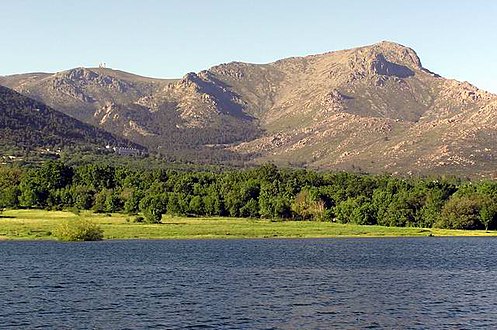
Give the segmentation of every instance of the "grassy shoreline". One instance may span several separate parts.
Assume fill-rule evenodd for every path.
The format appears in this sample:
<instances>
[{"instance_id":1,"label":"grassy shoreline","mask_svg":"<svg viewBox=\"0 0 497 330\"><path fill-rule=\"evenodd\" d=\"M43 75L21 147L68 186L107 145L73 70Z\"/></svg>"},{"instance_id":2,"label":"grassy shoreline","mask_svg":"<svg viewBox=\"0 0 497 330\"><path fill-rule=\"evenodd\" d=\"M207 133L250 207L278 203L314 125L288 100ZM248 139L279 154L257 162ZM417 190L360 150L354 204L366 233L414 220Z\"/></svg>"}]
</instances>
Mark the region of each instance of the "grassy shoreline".
<instances>
[{"instance_id":1,"label":"grassy shoreline","mask_svg":"<svg viewBox=\"0 0 497 330\"><path fill-rule=\"evenodd\" d=\"M211 218L192 218L163 216L162 224L146 224L128 222L132 217L122 214L105 215L83 211L79 216L67 211L25 210L6 210L0 217L0 240L55 240L51 233L63 220L81 217L90 219L101 226L104 231L104 239L216 239L239 238L326 238L349 237L405 237L440 236L497 236L497 232L438 229L409 228L374 226L363 226L325 222L303 221L280 221L256 219L228 218L215 217Z\"/></svg>"}]
</instances>

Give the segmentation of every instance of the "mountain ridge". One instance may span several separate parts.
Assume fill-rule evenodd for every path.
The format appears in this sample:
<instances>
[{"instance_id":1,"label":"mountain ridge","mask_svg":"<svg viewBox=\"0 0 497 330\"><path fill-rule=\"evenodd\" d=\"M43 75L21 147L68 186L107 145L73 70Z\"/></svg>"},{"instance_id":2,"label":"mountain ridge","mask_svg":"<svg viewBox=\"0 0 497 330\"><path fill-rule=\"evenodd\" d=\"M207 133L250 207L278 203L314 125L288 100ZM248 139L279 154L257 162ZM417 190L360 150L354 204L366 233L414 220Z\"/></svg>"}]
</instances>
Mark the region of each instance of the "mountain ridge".
<instances>
[{"instance_id":1,"label":"mountain ridge","mask_svg":"<svg viewBox=\"0 0 497 330\"><path fill-rule=\"evenodd\" d=\"M163 154L185 154L209 157L214 153L228 162L234 158L255 163L269 161L281 164L341 169L360 169L372 172L439 173L469 173L473 170L482 175L491 175L497 156L492 144L497 133L496 95L479 89L469 83L446 79L424 67L414 49L392 42L384 41L373 45L306 56L283 59L265 64L234 62L220 64L196 73L189 73L180 79L165 80L136 76L115 70L79 68L21 82L20 77L1 77L0 82L81 120L132 140Z\"/></svg>"}]
</instances>

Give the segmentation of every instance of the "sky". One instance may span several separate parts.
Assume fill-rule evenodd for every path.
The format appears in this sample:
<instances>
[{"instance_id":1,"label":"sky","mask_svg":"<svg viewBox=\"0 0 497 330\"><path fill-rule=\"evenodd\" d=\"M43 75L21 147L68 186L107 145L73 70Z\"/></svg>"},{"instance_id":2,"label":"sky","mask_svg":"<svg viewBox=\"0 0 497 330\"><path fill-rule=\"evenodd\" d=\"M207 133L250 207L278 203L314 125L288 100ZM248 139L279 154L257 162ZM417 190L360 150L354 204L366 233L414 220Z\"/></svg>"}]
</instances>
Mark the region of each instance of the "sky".
<instances>
[{"instance_id":1,"label":"sky","mask_svg":"<svg viewBox=\"0 0 497 330\"><path fill-rule=\"evenodd\" d=\"M55 72L77 67L94 67L103 61L111 68L157 78L179 78L190 72L197 72L218 64L234 61L265 63L292 56L301 56L367 45L384 40L394 41L413 48L421 59L423 66L445 77L468 82L497 94L497 1L487 0L257 0L0 0L0 75L30 72Z\"/></svg>"}]
</instances>

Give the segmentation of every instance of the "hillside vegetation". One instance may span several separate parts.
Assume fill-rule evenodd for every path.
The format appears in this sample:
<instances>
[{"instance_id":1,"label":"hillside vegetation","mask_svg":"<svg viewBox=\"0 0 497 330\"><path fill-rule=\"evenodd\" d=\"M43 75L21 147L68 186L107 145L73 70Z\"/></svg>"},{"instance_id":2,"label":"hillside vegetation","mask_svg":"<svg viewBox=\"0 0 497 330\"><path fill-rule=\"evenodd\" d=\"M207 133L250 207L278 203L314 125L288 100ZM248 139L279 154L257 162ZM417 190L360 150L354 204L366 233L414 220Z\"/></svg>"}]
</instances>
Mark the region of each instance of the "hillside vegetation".
<instances>
[{"instance_id":1,"label":"hillside vegetation","mask_svg":"<svg viewBox=\"0 0 497 330\"><path fill-rule=\"evenodd\" d=\"M0 85L0 143L2 148L33 149L39 147L55 149L74 146L94 148L102 148L107 145L120 146L138 146L122 138L117 137L101 129L81 122L49 107L42 103L29 98Z\"/></svg>"}]
</instances>

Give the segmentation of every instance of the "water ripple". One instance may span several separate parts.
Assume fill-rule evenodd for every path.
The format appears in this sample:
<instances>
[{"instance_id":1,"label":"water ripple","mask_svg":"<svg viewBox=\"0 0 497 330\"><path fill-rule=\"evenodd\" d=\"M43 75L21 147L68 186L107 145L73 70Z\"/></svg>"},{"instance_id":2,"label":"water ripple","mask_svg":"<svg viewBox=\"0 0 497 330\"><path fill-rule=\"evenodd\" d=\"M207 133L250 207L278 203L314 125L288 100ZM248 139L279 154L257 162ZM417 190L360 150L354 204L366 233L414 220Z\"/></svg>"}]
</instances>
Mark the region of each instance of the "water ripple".
<instances>
[{"instance_id":1,"label":"water ripple","mask_svg":"<svg viewBox=\"0 0 497 330\"><path fill-rule=\"evenodd\" d=\"M69 244L53 242L0 242L0 293L0 323L4 328L111 329L141 329L145 328L184 329L358 329L406 328L411 329L497 328L497 268L492 253L497 249L497 240L490 238L401 238L395 239L233 240L113 241Z\"/></svg>"}]
</instances>

